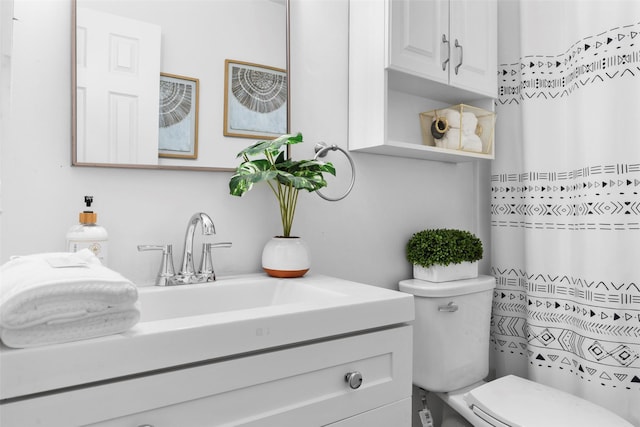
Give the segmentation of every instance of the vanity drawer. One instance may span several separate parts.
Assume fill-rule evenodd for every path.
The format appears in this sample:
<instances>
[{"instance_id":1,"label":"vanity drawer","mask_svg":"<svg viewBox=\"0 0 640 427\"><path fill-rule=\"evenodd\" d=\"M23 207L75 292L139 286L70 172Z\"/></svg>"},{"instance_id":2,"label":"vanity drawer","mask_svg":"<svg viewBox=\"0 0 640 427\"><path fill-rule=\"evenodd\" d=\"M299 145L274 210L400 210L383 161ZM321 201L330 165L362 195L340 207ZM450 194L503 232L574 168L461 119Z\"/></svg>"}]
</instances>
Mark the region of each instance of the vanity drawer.
<instances>
[{"instance_id":1,"label":"vanity drawer","mask_svg":"<svg viewBox=\"0 0 640 427\"><path fill-rule=\"evenodd\" d=\"M26 427L34 425L61 426L79 425L114 426L194 427L199 426L271 426L324 425L362 413L411 396L412 354L412 326L399 327L232 359L124 380L2 405L1 425ZM350 388L344 376L356 372L362 375L362 384L356 389Z\"/></svg>"}]
</instances>

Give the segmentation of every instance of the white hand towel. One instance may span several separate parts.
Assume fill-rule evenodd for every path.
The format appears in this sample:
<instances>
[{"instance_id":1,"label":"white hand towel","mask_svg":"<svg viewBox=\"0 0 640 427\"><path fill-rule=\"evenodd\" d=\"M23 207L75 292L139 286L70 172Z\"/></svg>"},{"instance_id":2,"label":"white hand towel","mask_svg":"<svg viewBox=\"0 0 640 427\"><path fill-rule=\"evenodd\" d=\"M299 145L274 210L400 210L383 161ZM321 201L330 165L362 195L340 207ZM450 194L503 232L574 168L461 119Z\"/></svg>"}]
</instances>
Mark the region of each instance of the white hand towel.
<instances>
[{"instance_id":1,"label":"white hand towel","mask_svg":"<svg viewBox=\"0 0 640 427\"><path fill-rule=\"evenodd\" d=\"M10 329L25 328L57 320L73 320L91 317L95 314L116 308L131 307L137 300L137 287L118 273L103 266L91 251L86 249L75 253L49 253L17 257L4 264L0 269L0 327Z\"/></svg>"},{"instance_id":2,"label":"white hand towel","mask_svg":"<svg viewBox=\"0 0 640 427\"><path fill-rule=\"evenodd\" d=\"M25 348L45 345L58 344L94 338L121 333L127 331L139 321L140 313L136 306L126 308L110 309L91 316L72 320L47 322L24 328L14 329L0 328L0 338L6 346L16 348Z\"/></svg>"}]
</instances>

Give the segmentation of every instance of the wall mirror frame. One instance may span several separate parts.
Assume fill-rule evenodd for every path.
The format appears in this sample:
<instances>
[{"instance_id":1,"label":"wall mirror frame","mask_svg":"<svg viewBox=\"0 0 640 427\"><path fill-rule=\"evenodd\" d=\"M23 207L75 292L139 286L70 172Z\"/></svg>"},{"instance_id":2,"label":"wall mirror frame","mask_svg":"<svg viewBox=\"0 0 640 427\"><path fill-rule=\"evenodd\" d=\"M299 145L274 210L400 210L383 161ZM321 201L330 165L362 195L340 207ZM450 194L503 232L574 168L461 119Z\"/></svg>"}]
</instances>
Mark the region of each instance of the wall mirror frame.
<instances>
[{"instance_id":1,"label":"wall mirror frame","mask_svg":"<svg viewBox=\"0 0 640 427\"><path fill-rule=\"evenodd\" d=\"M86 98L78 98L83 77L78 61L82 61L86 54L80 46L87 41L83 40L84 34L78 31L78 21L79 5L84 0L71 0L71 55L72 121L71 162L72 166L93 167L174 170L213 171L234 171L236 164L235 154L252 143L250 139L238 138L233 142L234 157L232 166L226 159L226 164L220 165L216 159L210 159L203 154L197 162L190 162L184 159L171 159L161 158L158 154L158 160L152 159L157 163L150 163L144 164L135 162L105 161L87 161L80 155L83 148L82 141L87 139L86 129L91 121L86 119ZM285 21L284 30L284 65L286 80L287 99L286 104L286 132L290 132L290 101L291 97L290 88L290 0L259 0L270 3L272 8L274 4L283 8ZM219 124L221 132L210 132L208 136L200 133L199 142L200 148L205 144L224 143L229 137L223 135L222 129L224 125L223 114L205 117L200 114L199 119L201 125L205 119ZM210 51L210 46L214 46L218 43L231 43L235 36L230 36L220 40L200 40L203 45L191 48L201 51L204 56ZM253 58L233 58L233 53L226 53L232 58L218 58L221 72L224 72L225 59L235 59L240 60ZM200 87L206 84L224 86L224 80L204 82L200 77ZM219 104L219 111L223 112L224 101L222 97L219 99L209 99L208 102L214 102ZM168 42L162 34L162 49ZM170 73L175 70L166 70L161 68L161 73ZM238 22L238 31L242 31L242 22ZM203 100L201 96L200 101L201 113L202 113ZM150 1L138 1L138 3L153 3ZM157 118L160 109L156 109L155 113ZM183 2L175 1L176 5ZM194 55L196 61L199 55ZM230 5L234 0L229 0ZM264 32L264 27L259 30ZM210 21L210 25L216 25ZM209 0L213 2L218 0Z\"/></svg>"}]
</instances>

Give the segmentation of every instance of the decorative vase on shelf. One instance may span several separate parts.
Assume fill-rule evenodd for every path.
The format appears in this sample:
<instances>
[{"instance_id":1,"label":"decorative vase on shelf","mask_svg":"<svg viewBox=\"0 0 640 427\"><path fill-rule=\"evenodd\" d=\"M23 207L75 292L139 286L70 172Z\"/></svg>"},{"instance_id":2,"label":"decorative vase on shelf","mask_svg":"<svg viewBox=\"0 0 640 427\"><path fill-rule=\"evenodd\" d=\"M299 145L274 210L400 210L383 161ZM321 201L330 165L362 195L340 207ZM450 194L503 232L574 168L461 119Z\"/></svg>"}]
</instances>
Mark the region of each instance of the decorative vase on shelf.
<instances>
[{"instance_id":1,"label":"decorative vase on shelf","mask_svg":"<svg viewBox=\"0 0 640 427\"><path fill-rule=\"evenodd\" d=\"M264 247L262 255L262 267L267 274L274 277L283 278L292 278L305 276L310 267L310 262L309 251L306 243L301 237L286 237L276 236L269 240Z\"/></svg>"}]
</instances>

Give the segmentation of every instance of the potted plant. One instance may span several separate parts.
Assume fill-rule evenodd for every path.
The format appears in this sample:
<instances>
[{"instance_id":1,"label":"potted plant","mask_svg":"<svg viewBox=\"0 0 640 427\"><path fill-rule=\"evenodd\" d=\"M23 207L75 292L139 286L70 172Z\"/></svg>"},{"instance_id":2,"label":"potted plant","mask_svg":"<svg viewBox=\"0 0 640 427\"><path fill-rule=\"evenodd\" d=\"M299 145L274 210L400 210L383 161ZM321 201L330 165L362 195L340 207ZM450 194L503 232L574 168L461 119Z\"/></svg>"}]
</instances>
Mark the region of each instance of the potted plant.
<instances>
[{"instance_id":1,"label":"potted plant","mask_svg":"<svg viewBox=\"0 0 640 427\"><path fill-rule=\"evenodd\" d=\"M282 225L282 235L276 236L268 242L263 251L262 258L263 269L270 275L278 277L300 277L308 271L310 264L306 245L300 237L290 235L295 214L299 190L313 192L327 186L323 173L335 174L335 167L330 163L315 159L307 160L294 160L286 157L286 146L303 142L302 133L296 135L286 134L272 140L259 141L241 151L237 157L242 157L243 161L236 169L229 183L230 193L235 196L241 196L251 189L255 183L266 182L278 201Z\"/></svg>"},{"instance_id":2,"label":"potted plant","mask_svg":"<svg viewBox=\"0 0 640 427\"><path fill-rule=\"evenodd\" d=\"M483 257L483 248L481 240L468 231L453 229L427 229L415 233L409 240L406 246L406 259L413 264L413 278L435 282L441 282L478 277L477 261Z\"/></svg>"}]
</instances>

